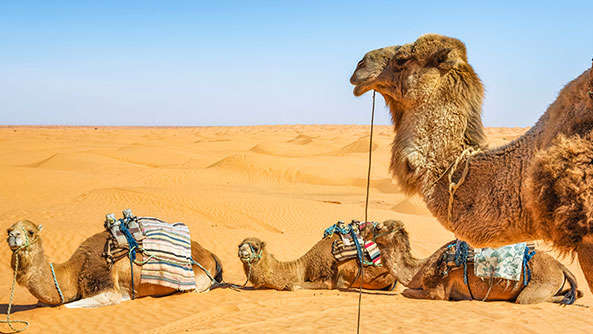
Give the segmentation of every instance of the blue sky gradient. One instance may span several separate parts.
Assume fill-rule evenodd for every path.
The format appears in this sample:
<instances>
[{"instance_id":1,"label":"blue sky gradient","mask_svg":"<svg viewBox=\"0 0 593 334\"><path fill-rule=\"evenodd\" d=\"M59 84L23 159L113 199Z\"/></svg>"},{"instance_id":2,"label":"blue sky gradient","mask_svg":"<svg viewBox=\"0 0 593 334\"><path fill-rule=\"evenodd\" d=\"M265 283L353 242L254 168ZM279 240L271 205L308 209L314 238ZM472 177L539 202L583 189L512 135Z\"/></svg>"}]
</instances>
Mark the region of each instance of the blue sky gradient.
<instances>
[{"instance_id":1,"label":"blue sky gradient","mask_svg":"<svg viewBox=\"0 0 593 334\"><path fill-rule=\"evenodd\" d=\"M394 1L79 1L23 1L0 1L0 124L47 125L179 125L184 126L286 124L364 124L369 122L371 93L359 98L353 96L349 78L359 59L370 49L411 42L423 33L437 33L458 38L466 43L470 62L486 86L483 120L486 126L530 126L536 121L564 85L591 66L593 51L592 1L499 1L491 3L472 1L428 1L415 3ZM390 124L388 113L379 98L376 123Z\"/></svg>"}]
</instances>

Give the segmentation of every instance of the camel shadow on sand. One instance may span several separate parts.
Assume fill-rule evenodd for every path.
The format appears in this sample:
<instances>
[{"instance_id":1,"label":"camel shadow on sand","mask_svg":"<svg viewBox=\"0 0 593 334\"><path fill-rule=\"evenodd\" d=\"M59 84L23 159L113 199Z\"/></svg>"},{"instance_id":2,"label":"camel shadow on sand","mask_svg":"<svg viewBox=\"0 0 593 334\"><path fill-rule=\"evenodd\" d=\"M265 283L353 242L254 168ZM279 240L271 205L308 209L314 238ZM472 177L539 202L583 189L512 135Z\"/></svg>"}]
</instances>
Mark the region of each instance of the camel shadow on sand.
<instances>
[{"instance_id":1,"label":"camel shadow on sand","mask_svg":"<svg viewBox=\"0 0 593 334\"><path fill-rule=\"evenodd\" d=\"M45 305L38 303L34 303L36 304L25 304L23 305L13 304L11 308L11 314L29 310L41 307L46 307L49 305ZM8 304L0 304L0 314L2 315L6 315L8 310Z\"/></svg>"}]
</instances>

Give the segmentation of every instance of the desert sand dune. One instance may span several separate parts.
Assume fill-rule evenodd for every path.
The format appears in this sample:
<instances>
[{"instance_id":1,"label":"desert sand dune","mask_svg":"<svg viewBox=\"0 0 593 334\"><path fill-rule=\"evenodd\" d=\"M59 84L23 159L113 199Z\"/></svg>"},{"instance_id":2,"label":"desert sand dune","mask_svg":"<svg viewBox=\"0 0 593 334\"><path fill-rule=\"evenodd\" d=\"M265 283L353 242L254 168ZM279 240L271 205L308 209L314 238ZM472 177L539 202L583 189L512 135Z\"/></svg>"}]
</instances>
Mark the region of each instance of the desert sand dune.
<instances>
[{"instance_id":1,"label":"desert sand dune","mask_svg":"<svg viewBox=\"0 0 593 334\"><path fill-rule=\"evenodd\" d=\"M170 222L183 221L190 227L191 236L222 259L225 281L241 284L246 280L237 255L237 244L246 237L254 236L266 241L270 251L281 260L293 259L302 254L320 239L325 228L339 220L363 219L368 145L368 126L348 125L282 125L276 126L164 128L103 127L0 127L0 227L4 229L23 217L44 225L43 235L45 252L55 262L65 261L81 241L103 229L104 214L130 208L138 215L155 216ZM17 287L12 318L29 320L32 326L24 333L136 333L235 333L241 331L267 333L352 333L356 332L357 293L341 291L307 291L283 292L268 290L236 292L230 289L217 289L205 294L186 293L160 298L145 298L99 309L76 309L35 307L36 299L23 288ZM521 306L499 302L451 302L412 300L401 297L399 287L393 292L365 291L362 302L361 333L476 333L589 333L593 325L590 308L547 304ZM394 218L405 222L416 257L426 256L453 237L432 217L420 198L405 196L392 181L388 171L392 133L391 126L377 126L375 136L369 218L376 221ZM5 317L13 273L9 265L10 251L7 245L0 245L0 316ZM489 128L487 134L491 146L503 145L525 132L525 128ZM592 307L593 300L577 262L565 257L562 261L574 272L585 295L578 303ZM0 323L0 332L9 329Z\"/></svg>"}]
</instances>

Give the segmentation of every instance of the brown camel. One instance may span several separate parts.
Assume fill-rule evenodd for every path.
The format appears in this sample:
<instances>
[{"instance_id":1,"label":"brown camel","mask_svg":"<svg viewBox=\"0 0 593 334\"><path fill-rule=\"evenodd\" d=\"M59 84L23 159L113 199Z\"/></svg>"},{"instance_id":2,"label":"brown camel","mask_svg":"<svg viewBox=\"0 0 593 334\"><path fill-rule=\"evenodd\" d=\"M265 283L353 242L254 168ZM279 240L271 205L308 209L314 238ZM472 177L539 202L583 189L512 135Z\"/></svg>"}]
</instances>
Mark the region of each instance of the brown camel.
<instances>
[{"instance_id":1,"label":"brown camel","mask_svg":"<svg viewBox=\"0 0 593 334\"><path fill-rule=\"evenodd\" d=\"M549 241L563 254L576 252L589 286L593 290L593 144L593 70L589 69L564 87L556 100L534 126L523 136L502 147L486 149L481 114L483 87L479 78L467 61L465 45L457 39L431 34L422 36L412 43L400 46L380 74L366 69L378 68L366 61L357 68L351 79L356 96L373 89L382 94L389 106L396 133L392 148L391 172L406 192L422 194L428 207L444 227L475 247L495 247L528 240L541 239ZM364 78L358 73L368 73Z\"/></svg>"},{"instance_id":2,"label":"brown camel","mask_svg":"<svg viewBox=\"0 0 593 334\"><path fill-rule=\"evenodd\" d=\"M351 286L360 287L360 278L357 278L358 270L358 264L356 259L338 262L332 254L332 243L340 237L335 234L331 237L323 238L301 257L293 261L283 262L279 261L267 251L266 244L257 238L246 238L239 246L238 256L243 263L244 270L246 275L255 288L270 288L280 290L313 289L332 289L337 288L344 289ZM385 289L390 287L396 282L386 268L365 265L363 272L364 277L363 288L368 289Z\"/></svg>"},{"instance_id":3,"label":"brown camel","mask_svg":"<svg viewBox=\"0 0 593 334\"><path fill-rule=\"evenodd\" d=\"M551 302L565 304L572 304L576 298L582 297L582 292L578 291L575 277L566 267L545 252L539 251L529 261L531 276L528 285L524 285L523 281L516 282L500 278L482 279L474 274L473 262L468 262L467 269L467 286L464 282L464 271L462 267L451 270L447 275L443 277L441 259L446 247L449 243L439 249L427 259L419 260L412 256L410 249L408 234L402 222L391 220L377 224L372 232L367 231L365 237L373 237L381 252L384 263L394 277L409 289L404 290L403 295L410 298L448 300L469 300L476 299L486 301L514 301L520 304L530 304L544 302ZM569 282L570 288L564 291L565 280Z\"/></svg>"},{"instance_id":4,"label":"brown camel","mask_svg":"<svg viewBox=\"0 0 593 334\"><path fill-rule=\"evenodd\" d=\"M52 264L55 271L55 278L63 295L64 301L68 307L94 307L117 304L123 300L129 299L131 288L135 289L135 297L168 295L176 291L172 288L149 284L140 284L140 278L141 266L134 266L134 287L131 283L130 263L126 259L116 262L110 269L103 255L104 245L109 236L109 232L100 232L86 239L75 251L68 261L60 264ZM19 220L8 229L8 244L13 253L11 263L13 270L18 258L18 269L16 276L18 284L24 286L42 303L50 305L61 305L62 301L52 275L50 263L44 253L40 233L43 225L38 226L27 220ZM222 268L218 259L215 255L205 249L193 240L191 244L192 257L214 275L216 280L222 281ZM196 275L196 291L202 292L209 290L213 282L208 277L202 269L194 265L194 271Z\"/></svg>"}]
</instances>

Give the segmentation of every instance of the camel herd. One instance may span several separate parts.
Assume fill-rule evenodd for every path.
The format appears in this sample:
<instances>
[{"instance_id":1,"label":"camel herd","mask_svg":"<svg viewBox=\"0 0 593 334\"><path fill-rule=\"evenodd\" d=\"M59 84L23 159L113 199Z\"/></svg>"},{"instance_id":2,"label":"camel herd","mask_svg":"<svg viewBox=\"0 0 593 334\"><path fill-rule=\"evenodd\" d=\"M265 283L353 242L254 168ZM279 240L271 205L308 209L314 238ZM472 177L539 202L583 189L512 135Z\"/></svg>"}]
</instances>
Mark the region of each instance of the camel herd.
<instances>
[{"instance_id":1,"label":"camel herd","mask_svg":"<svg viewBox=\"0 0 593 334\"><path fill-rule=\"evenodd\" d=\"M484 86L468 62L465 45L457 39L431 34L421 36L415 42L369 51L361 60L351 78L356 97L373 90L382 94L390 110L395 129L390 170L406 193L421 195L432 213L444 227L474 247L498 247L509 244L539 239L546 240L562 253L576 254L591 290L593 291L593 70L589 69L564 87L556 100L525 135L504 146L487 149L481 117ZM545 252L537 252L529 262L531 275L528 285L499 278L485 280L474 275L471 263L467 271L454 269L444 275L440 267L444 246L426 259L416 259L411 255L408 235L402 222L390 220L381 223L364 225L359 231L366 240L374 240L381 251L383 266L366 265L360 278L357 259L338 261L332 253L332 246L338 237L334 234L322 239L301 257L293 261L281 262L268 252L265 242L255 238L247 238L239 244L238 256L243 265L247 280L256 288L284 290L307 289L344 289L361 284L367 289L389 289L398 281L408 288L402 294L410 298L456 300L468 299L510 301L523 304L545 302L569 304L581 296L575 277L566 267ZM134 295L139 297L171 294L173 289L155 285L140 284L141 267L124 260L109 266L102 255L108 232L98 233L85 240L66 263L52 265L44 253L40 233L43 227L23 219L9 227L7 242L13 252L11 263L17 282L27 288L42 304L93 307L120 303ZM204 292L223 283L221 261L193 240L191 246L197 292Z\"/></svg>"}]
</instances>

